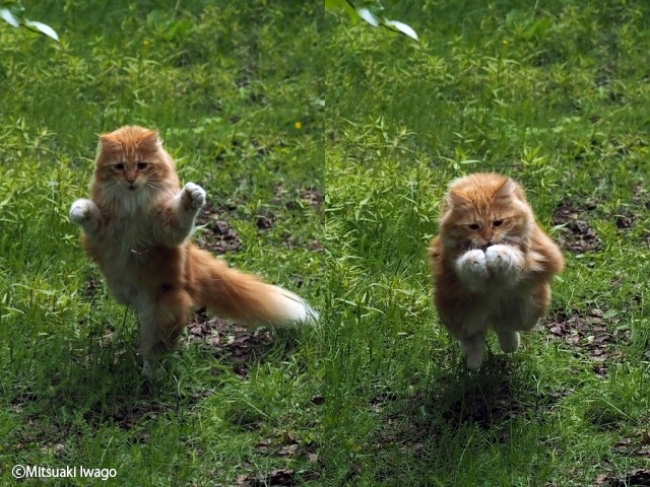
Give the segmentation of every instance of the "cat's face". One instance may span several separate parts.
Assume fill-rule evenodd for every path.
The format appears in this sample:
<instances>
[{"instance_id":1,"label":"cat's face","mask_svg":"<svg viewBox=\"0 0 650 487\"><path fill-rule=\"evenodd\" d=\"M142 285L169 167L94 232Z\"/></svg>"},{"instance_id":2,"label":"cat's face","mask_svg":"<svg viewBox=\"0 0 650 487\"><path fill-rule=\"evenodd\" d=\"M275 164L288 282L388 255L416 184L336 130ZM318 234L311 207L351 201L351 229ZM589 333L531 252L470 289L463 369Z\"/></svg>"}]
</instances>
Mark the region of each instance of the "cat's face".
<instances>
[{"instance_id":1,"label":"cat's face","mask_svg":"<svg viewBox=\"0 0 650 487\"><path fill-rule=\"evenodd\" d=\"M497 174L484 174L478 173L453 181L443 204L443 214L441 220L441 233L446 245L460 250L473 249L485 249L491 245L500 244L521 245L526 243L534 222L534 217L520 186L511 179Z\"/></svg>"},{"instance_id":2,"label":"cat's face","mask_svg":"<svg viewBox=\"0 0 650 487\"><path fill-rule=\"evenodd\" d=\"M171 161L162 148L157 132L134 126L127 126L100 137L100 149L95 172L96 182L102 185L107 193L126 197L144 192L154 191L166 181L174 171Z\"/></svg>"}]
</instances>

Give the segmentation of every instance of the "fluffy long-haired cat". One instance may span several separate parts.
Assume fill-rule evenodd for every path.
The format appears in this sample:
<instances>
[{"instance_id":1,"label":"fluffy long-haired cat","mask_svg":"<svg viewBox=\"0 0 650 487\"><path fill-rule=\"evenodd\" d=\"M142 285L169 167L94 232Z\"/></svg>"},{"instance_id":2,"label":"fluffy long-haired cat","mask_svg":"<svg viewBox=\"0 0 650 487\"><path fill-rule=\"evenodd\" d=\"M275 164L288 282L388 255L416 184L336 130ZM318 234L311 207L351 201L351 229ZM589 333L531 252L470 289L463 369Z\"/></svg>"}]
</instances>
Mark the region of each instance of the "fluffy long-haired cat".
<instances>
[{"instance_id":1,"label":"fluffy long-haired cat","mask_svg":"<svg viewBox=\"0 0 650 487\"><path fill-rule=\"evenodd\" d=\"M435 287L434 298L440 319L452 336L460 341L461 347L467 356L467 367L474 370L479 369L483 361L485 336L489 328L495 331L503 352L516 352L520 341L519 332L530 330L547 309L551 299L550 280L563 269L564 259L558 247L538 225L521 186L508 177L492 173L477 173L452 181L442 204L440 223L440 234L433 239L429 251L434 275Z\"/></svg>"},{"instance_id":2,"label":"fluffy long-haired cat","mask_svg":"<svg viewBox=\"0 0 650 487\"><path fill-rule=\"evenodd\" d=\"M98 265L118 302L134 306L138 313L141 332L141 344L144 361L142 375L151 375L155 372L150 359L158 352L168 349L174 342L186 324L193 308L204 305L219 314L250 325L266 324L283 326L315 320L317 315L308 304L296 295L282 288L265 283L257 277L229 268L225 262L189 242L197 213L205 202L206 192L196 184L187 183L181 191L173 160L164 149L156 132L137 126L125 126L111 133L101 136L90 199L78 199L71 207L69 218L83 229L83 244L87 253Z\"/></svg>"}]
</instances>

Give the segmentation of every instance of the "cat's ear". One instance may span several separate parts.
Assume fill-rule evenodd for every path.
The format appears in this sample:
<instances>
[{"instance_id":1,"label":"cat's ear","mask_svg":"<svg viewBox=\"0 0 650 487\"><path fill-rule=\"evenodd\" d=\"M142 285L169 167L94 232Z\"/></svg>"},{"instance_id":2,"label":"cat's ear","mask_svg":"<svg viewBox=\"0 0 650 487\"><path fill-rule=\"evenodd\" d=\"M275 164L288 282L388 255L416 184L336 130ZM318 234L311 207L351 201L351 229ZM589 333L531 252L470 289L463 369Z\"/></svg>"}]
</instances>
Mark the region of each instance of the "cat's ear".
<instances>
[{"instance_id":1,"label":"cat's ear","mask_svg":"<svg viewBox=\"0 0 650 487\"><path fill-rule=\"evenodd\" d=\"M467 205L470 200L461 194L452 189L447 193L447 204L450 208L457 207L461 207Z\"/></svg>"},{"instance_id":2,"label":"cat's ear","mask_svg":"<svg viewBox=\"0 0 650 487\"><path fill-rule=\"evenodd\" d=\"M111 134L102 134L99 139L99 150L104 153L116 153L120 151L122 147L120 142Z\"/></svg>"},{"instance_id":3,"label":"cat's ear","mask_svg":"<svg viewBox=\"0 0 650 487\"><path fill-rule=\"evenodd\" d=\"M517 185L515 181L511 178L507 178L505 182L501 186L494 194L494 199L508 198L515 194L515 192L517 189Z\"/></svg>"},{"instance_id":4,"label":"cat's ear","mask_svg":"<svg viewBox=\"0 0 650 487\"><path fill-rule=\"evenodd\" d=\"M141 149L147 149L154 150L159 148L163 144L157 132L152 130L144 134L141 138L138 143L138 147Z\"/></svg>"}]
</instances>

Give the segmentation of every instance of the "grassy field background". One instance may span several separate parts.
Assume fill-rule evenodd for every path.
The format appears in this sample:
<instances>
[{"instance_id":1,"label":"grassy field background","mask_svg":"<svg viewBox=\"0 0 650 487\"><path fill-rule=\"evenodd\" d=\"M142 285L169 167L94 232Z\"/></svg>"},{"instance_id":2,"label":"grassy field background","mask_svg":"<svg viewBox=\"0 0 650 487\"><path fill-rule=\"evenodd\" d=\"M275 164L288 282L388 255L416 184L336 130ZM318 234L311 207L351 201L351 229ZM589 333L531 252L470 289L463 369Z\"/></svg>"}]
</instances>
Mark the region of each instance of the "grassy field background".
<instances>
[{"instance_id":1,"label":"grassy field background","mask_svg":"<svg viewBox=\"0 0 650 487\"><path fill-rule=\"evenodd\" d=\"M12 486L12 465L114 467L118 475L104 485L232 486L305 485L618 487L640 485L650 476L650 332L648 280L650 273L650 197L648 133L650 129L650 6L640 1L460 1L385 2L387 17L407 22L420 34L421 42L361 23L313 2L88 2L25 2L28 17L52 25L62 38L61 43L0 23L0 462L0 483ZM130 122L157 128L178 165L182 181L203 184L210 198L196 240L234 264L305 295L324 314L319 327L307 330L251 333L198 312L162 380L151 385L141 380L136 315L115 303L80 248L77 230L67 219L71 202L87 193L98 135ZM467 374L457 345L440 328L430 298L432 289L425 248L437 229L438 204L450 179L475 170L498 170L522 182L543 227L563 245L568 269L554 283L553 307L540 329L524 337L522 351L505 357L491 339L491 356L480 374ZM97 481L78 479L44 481L48 485L95 485Z\"/></svg>"},{"instance_id":2,"label":"grassy field background","mask_svg":"<svg viewBox=\"0 0 650 487\"><path fill-rule=\"evenodd\" d=\"M71 202L88 194L98 135L129 123L158 129L168 150L176 159L182 182L198 182L207 190L209 205L201 218L198 240L231 263L302 294L318 308L322 307L324 160L324 80L318 33L324 12L316 3L218 2L93 2L75 1L25 2L26 16L53 26L61 38L61 43L0 22L0 430L0 484L12 485L11 467L17 464L56 467L116 468L117 476L102 485L256 485L285 476L301 484L321 469L316 453L320 408L310 400L318 393L318 333L311 331L248 333L199 314L169 364L169 376L154 385L143 382L139 374L138 331L135 313L116 304L80 248L78 229L67 220ZM47 485L97 485L96 480L78 479L42 481Z\"/></svg>"},{"instance_id":3,"label":"grassy field background","mask_svg":"<svg viewBox=\"0 0 650 487\"><path fill-rule=\"evenodd\" d=\"M650 5L639 1L588 2L584 1L430 1L385 3L387 17L409 23L420 34L421 42L361 22L353 26L345 14L326 13L326 219L331 311L327 328L326 437L321 455L328 459L328 475L336 485L437 486L532 486L647 485L650 463L650 347L649 343L650 205L648 132L650 128L650 36ZM563 247L568 269L553 283L554 299L549 316L536 331L523 337L523 348L513 356L503 356L493 338L489 342L492 354L480 374L466 374L459 348L441 328L430 299L432 287L425 250L430 238L437 233L438 204L450 179L478 170L503 172L522 182L540 222Z\"/></svg>"}]
</instances>

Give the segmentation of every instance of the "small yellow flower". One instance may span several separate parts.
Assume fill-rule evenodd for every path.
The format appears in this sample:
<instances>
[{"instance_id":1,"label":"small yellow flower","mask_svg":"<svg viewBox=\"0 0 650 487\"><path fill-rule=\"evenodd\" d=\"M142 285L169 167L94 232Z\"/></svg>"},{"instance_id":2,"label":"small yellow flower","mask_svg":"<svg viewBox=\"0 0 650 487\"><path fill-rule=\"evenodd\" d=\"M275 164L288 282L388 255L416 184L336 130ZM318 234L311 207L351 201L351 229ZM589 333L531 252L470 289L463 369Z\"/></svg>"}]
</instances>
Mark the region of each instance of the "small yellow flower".
<instances>
[{"instance_id":1,"label":"small yellow flower","mask_svg":"<svg viewBox=\"0 0 650 487\"><path fill-rule=\"evenodd\" d=\"M294 126L298 130L302 129L302 124L299 120L298 122L296 122Z\"/></svg>"}]
</instances>

